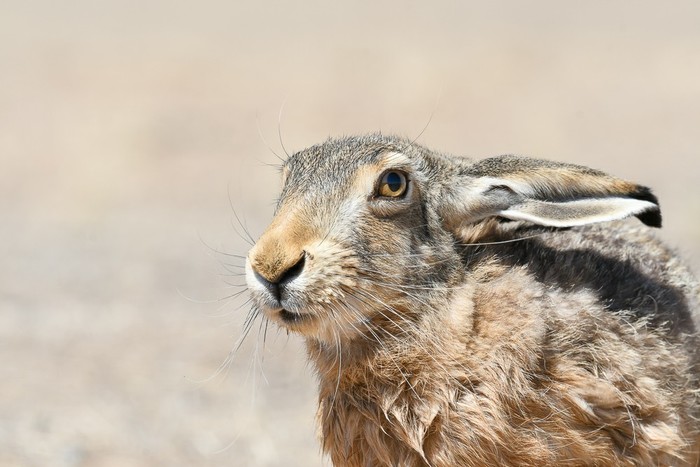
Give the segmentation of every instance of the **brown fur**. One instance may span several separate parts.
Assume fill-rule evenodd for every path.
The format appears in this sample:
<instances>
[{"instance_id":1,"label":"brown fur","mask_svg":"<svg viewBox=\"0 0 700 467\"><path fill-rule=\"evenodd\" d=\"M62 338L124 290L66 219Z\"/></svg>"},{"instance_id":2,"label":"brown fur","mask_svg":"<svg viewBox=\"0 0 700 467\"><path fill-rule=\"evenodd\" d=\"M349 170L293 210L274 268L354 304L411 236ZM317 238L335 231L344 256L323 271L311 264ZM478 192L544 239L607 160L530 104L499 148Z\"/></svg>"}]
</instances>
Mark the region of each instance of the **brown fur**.
<instances>
[{"instance_id":1,"label":"brown fur","mask_svg":"<svg viewBox=\"0 0 700 467\"><path fill-rule=\"evenodd\" d=\"M577 465L693 465L688 428L676 414L694 410L695 396L685 392L687 383L683 378L663 379L657 376L688 372L688 361L673 343L645 328L645 323L630 324L610 316L588 295L561 294L550 303L542 302L546 292L523 271L487 263L476 270L478 278L473 286L460 291L452 309L438 319L421 322L421 335L385 340L377 351L351 349L339 358L334 351L312 342L308 350L321 375L319 417L324 435L324 445L336 466L398 465L402 466ZM561 316L558 307L579 308L575 316ZM503 310L518 310L506 317Z\"/></svg>"},{"instance_id":2,"label":"brown fur","mask_svg":"<svg viewBox=\"0 0 700 467\"><path fill-rule=\"evenodd\" d=\"M255 302L266 317L305 337L308 353L319 374L319 420L324 449L337 467L398 466L692 466L700 464L699 354L695 329L698 324L698 285L681 262L642 225L627 221L564 229L543 228L523 222L504 222L497 214L531 202L546 201L556 208L543 214L558 216L557 203L595 198L619 218L635 215L650 225L660 225L657 201L646 188L582 167L509 157L476 163L450 158L397 139L376 136L332 141L293 156L286 166L286 181L276 219L249 255L248 276ZM413 185L404 198L390 201L375 198L373 183L385 169L406 171ZM585 206L574 213L587 223L597 222ZM622 197L644 201L627 204L615 201ZM301 254L305 263L290 273ZM276 290L276 300L265 290Z\"/></svg>"}]
</instances>

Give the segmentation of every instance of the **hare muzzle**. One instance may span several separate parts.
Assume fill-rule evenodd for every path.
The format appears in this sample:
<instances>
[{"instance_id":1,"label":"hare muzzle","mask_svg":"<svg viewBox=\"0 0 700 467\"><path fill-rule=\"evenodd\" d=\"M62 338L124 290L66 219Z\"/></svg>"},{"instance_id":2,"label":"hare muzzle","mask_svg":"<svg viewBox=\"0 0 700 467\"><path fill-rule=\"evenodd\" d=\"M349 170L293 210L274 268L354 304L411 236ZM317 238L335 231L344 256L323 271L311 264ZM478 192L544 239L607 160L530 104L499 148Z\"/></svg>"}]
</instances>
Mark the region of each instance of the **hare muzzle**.
<instances>
[{"instance_id":1,"label":"hare muzzle","mask_svg":"<svg viewBox=\"0 0 700 467\"><path fill-rule=\"evenodd\" d=\"M272 224L259 240L250 252L246 264L246 279L251 290L262 299L264 304L263 311L272 318L284 321L296 321L304 317L301 311L303 307L302 299L304 276L308 258L308 254L304 247L310 235L299 223L293 223L288 216L283 216L288 220Z\"/></svg>"}]
</instances>

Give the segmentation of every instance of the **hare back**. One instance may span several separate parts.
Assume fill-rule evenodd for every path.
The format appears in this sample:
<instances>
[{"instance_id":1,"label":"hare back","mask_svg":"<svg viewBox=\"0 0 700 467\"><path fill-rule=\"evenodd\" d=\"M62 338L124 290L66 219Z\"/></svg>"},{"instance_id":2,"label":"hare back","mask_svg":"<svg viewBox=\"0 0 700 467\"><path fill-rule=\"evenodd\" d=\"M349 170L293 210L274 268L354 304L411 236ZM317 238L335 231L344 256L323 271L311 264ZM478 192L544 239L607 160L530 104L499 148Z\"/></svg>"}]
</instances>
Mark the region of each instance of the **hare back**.
<instances>
[{"instance_id":1,"label":"hare back","mask_svg":"<svg viewBox=\"0 0 700 467\"><path fill-rule=\"evenodd\" d=\"M651 230L631 221L620 221L565 230L557 229L544 230L536 227L517 225L494 233L492 244L479 247L479 254L474 254L470 247L464 247L462 255L467 269L488 262L508 267L523 268L539 282L565 293L583 292L593 295L600 306L613 314L623 315L629 320L644 320L647 325L669 335L693 334L700 324L699 287L691 272L674 251L664 244Z\"/></svg>"}]
</instances>

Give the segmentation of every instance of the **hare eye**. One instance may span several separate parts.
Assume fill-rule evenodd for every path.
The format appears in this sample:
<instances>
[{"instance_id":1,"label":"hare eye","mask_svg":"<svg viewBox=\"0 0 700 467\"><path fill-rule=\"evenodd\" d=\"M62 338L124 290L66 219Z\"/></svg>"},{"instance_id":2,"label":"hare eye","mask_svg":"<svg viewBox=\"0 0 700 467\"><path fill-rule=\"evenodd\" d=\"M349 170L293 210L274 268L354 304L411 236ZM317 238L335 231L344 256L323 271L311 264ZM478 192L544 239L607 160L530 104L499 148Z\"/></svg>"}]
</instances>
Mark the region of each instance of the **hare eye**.
<instances>
[{"instance_id":1,"label":"hare eye","mask_svg":"<svg viewBox=\"0 0 700 467\"><path fill-rule=\"evenodd\" d=\"M379 185L378 194L379 196L388 197L400 197L407 191L408 181L404 173L396 171L388 171L382 177Z\"/></svg>"}]
</instances>

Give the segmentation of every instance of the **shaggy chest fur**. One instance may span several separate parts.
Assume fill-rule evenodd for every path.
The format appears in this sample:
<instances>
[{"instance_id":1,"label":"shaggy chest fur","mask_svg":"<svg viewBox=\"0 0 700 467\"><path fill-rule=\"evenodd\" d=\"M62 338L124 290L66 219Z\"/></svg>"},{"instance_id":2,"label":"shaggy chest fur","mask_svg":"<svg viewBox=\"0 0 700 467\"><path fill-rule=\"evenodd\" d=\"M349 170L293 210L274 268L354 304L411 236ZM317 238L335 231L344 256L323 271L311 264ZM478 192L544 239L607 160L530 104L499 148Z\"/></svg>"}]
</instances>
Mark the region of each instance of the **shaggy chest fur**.
<instances>
[{"instance_id":1,"label":"shaggy chest fur","mask_svg":"<svg viewBox=\"0 0 700 467\"><path fill-rule=\"evenodd\" d=\"M490 365L476 376L453 367L451 375L426 374L425 367L420 375L412 374L408 368L401 368L400 381L378 381L371 374L344 376L336 386L330 381L322 383L319 414L324 448L337 467L402 466L482 466L505 465L520 466L577 465L695 465L685 458L688 440L683 438L681 420L667 415L678 410L656 396L663 382L648 379L644 385L625 386L625 375L619 374L617 381L607 381L594 374L595 370L573 362L548 362L554 366L544 377L523 370L507 353L498 351Z\"/></svg>"},{"instance_id":2,"label":"shaggy chest fur","mask_svg":"<svg viewBox=\"0 0 700 467\"><path fill-rule=\"evenodd\" d=\"M450 329L450 323L431 324L442 329L429 340L406 335L361 356L344 356L312 346L308 348L321 376L319 417L324 447L336 467L401 466L546 466L579 465L611 466L628 465L696 465L691 446L698 435L688 425L695 398L685 389L690 383L667 375L682 374L689 364L673 344L640 325L622 324L607 311L593 309L576 315L576 324L557 313L555 298L550 313L528 313L526 306L511 314L510 324L496 323L504 308L494 308L492 294L501 294L500 305L517 307L532 299L533 287L523 297L507 289L513 278L491 280L487 291L475 290L471 297L474 303L467 339L464 330Z\"/></svg>"}]
</instances>

